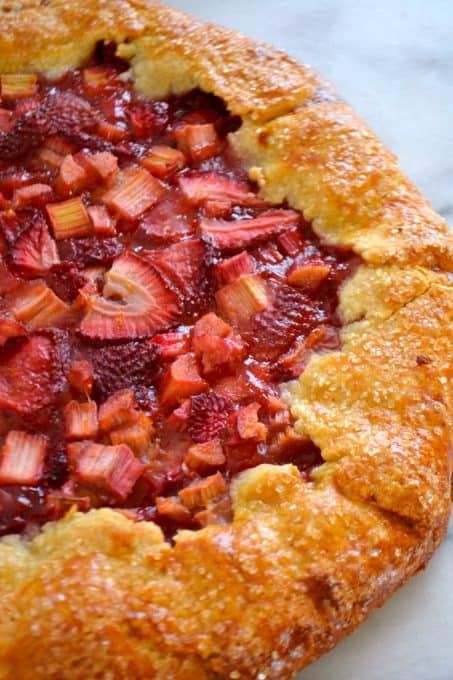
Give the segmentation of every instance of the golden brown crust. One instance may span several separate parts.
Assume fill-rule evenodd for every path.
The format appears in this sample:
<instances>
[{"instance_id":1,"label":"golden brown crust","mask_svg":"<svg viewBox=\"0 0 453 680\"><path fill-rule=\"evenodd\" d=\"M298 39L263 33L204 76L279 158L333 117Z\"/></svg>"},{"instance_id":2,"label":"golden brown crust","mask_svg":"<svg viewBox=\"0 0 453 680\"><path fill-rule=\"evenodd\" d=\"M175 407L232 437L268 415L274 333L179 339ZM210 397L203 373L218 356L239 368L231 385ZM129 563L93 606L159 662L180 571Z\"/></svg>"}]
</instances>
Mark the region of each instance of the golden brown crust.
<instances>
[{"instance_id":1,"label":"golden brown crust","mask_svg":"<svg viewBox=\"0 0 453 680\"><path fill-rule=\"evenodd\" d=\"M342 351L314 358L289 396L299 427L319 445L326 461L311 484L303 483L294 467L261 466L243 474L233 486L235 515L233 525L180 533L174 548L164 543L159 529L151 524L136 524L110 509L70 515L27 542L11 536L0 543L0 584L3 616L0 625L0 677L5 679L152 678L167 680L227 678L285 680L354 629L368 613L425 564L444 535L449 514L449 481L448 442L451 413L452 283L435 268L451 269L452 245L445 224L399 170L393 157L345 104L334 98L323 81L279 52L222 29L202 24L183 14L144 0L104 0L0 2L0 71L33 69L55 72L85 60L98 39L129 40L120 50L131 59L138 86L153 96L200 86L224 98L231 111L242 116L245 124L230 140L270 200L285 200L305 213L322 237L354 248L366 261L341 293L340 309L345 321Z\"/></svg>"}]
</instances>

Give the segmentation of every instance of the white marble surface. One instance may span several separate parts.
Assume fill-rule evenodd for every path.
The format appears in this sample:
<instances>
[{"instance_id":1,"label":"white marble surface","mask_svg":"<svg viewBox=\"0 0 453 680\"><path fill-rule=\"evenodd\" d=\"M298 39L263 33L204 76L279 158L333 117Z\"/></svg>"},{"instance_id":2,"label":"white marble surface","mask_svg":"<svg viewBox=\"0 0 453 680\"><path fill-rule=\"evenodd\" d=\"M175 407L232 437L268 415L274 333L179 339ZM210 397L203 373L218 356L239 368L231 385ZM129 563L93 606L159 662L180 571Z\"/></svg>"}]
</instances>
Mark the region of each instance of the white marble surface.
<instances>
[{"instance_id":1,"label":"white marble surface","mask_svg":"<svg viewBox=\"0 0 453 680\"><path fill-rule=\"evenodd\" d=\"M274 44L315 67L334 82L341 94L348 99L399 157L402 167L432 201L437 210L453 220L453 0L345 0L168 0L173 4L201 17L213 20ZM382 609L370 617L358 632L304 672L300 680L453 680L453 529L449 537L432 561L427 571L415 578Z\"/></svg>"}]
</instances>

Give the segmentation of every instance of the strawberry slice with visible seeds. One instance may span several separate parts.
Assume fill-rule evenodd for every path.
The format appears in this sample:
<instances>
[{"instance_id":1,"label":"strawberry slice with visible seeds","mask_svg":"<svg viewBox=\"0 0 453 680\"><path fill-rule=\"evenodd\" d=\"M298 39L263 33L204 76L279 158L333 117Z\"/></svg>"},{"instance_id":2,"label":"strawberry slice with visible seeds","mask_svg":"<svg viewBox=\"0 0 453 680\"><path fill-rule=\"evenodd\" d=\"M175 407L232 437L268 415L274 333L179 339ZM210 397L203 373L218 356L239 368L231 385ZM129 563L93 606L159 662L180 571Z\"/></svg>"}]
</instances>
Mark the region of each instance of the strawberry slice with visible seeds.
<instances>
[{"instance_id":1,"label":"strawberry slice with visible seeds","mask_svg":"<svg viewBox=\"0 0 453 680\"><path fill-rule=\"evenodd\" d=\"M70 261L82 266L88 266L107 265L112 263L114 259L121 255L124 250L124 244L117 238L108 238L86 237L88 238L68 239L59 243L59 250L61 258L64 260Z\"/></svg>"},{"instance_id":2,"label":"strawberry slice with visible seeds","mask_svg":"<svg viewBox=\"0 0 453 680\"><path fill-rule=\"evenodd\" d=\"M68 450L74 477L78 481L85 485L92 486L111 495L120 501L124 501L130 493L137 480L142 474L145 468L137 459L131 450L127 445L111 446L106 446L99 444L91 443L81 447L72 445Z\"/></svg>"},{"instance_id":3,"label":"strawberry slice with visible seeds","mask_svg":"<svg viewBox=\"0 0 453 680\"><path fill-rule=\"evenodd\" d=\"M13 319L8 318L4 317L0 317L0 346L3 346L9 338L24 337L27 335L27 330L24 325Z\"/></svg>"},{"instance_id":4,"label":"strawberry slice with visible seeds","mask_svg":"<svg viewBox=\"0 0 453 680\"><path fill-rule=\"evenodd\" d=\"M152 386L158 366L156 360L156 351L152 342L148 340L109 345L93 350L91 356L95 382L95 395L103 400L119 390L132 387L136 390Z\"/></svg>"},{"instance_id":5,"label":"strawberry slice with visible seeds","mask_svg":"<svg viewBox=\"0 0 453 680\"><path fill-rule=\"evenodd\" d=\"M189 204L196 207L204 207L211 206L210 214L214 215L215 211L212 210L212 206L218 206L220 216L229 211L234 205L248 207L264 207L265 203L250 190L247 183L213 172L200 172L183 175L178 178L178 183Z\"/></svg>"},{"instance_id":6,"label":"strawberry slice with visible seeds","mask_svg":"<svg viewBox=\"0 0 453 680\"><path fill-rule=\"evenodd\" d=\"M51 236L47 227L44 223L38 223L21 235L11 250L11 259L15 266L24 271L25 275L38 276L46 274L54 265L60 262L55 241Z\"/></svg>"},{"instance_id":7,"label":"strawberry slice with visible seeds","mask_svg":"<svg viewBox=\"0 0 453 680\"><path fill-rule=\"evenodd\" d=\"M46 437L41 435L34 435L21 431L11 430L7 436L0 455L0 484L34 485L38 483L43 474L45 457L48 445L48 441Z\"/></svg>"},{"instance_id":8,"label":"strawberry slice with visible seeds","mask_svg":"<svg viewBox=\"0 0 453 680\"><path fill-rule=\"evenodd\" d=\"M195 212L188 204L179 192L175 191L171 191L171 195L164 197L153 209L143 216L135 233L135 238L146 245L149 242L160 244L164 244L171 243L185 237L193 235L195 231Z\"/></svg>"},{"instance_id":9,"label":"strawberry slice with visible seeds","mask_svg":"<svg viewBox=\"0 0 453 680\"><path fill-rule=\"evenodd\" d=\"M66 302L72 303L77 297L81 289L86 285L87 281L82 270L79 266L72 262L66 261L53 265L49 273L46 278L47 283L57 296Z\"/></svg>"},{"instance_id":10,"label":"strawberry slice with visible seeds","mask_svg":"<svg viewBox=\"0 0 453 680\"><path fill-rule=\"evenodd\" d=\"M105 276L105 283L102 297L97 295L89 296L86 301L87 312L80 326L81 333L91 338L122 339L144 337L166 328L175 322L180 312L180 306L176 295L165 283L160 275L143 259L129 252L116 259L111 269Z\"/></svg>"},{"instance_id":11,"label":"strawberry slice with visible seeds","mask_svg":"<svg viewBox=\"0 0 453 680\"><path fill-rule=\"evenodd\" d=\"M266 240L273 236L298 225L300 220L298 213L292 210L278 209L271 209L254 218L231 221L208 219L201 219L200 224L201 234L215 246L223 250L233 250L246 247L258 242Z\"/></svg>"},{"instance_id":12,"label":"strawberry slice with visible seeds","mask_svg":"<svg viewBox=\"0 0 453 680\"><path fill-rule=\"evenodd\" d=\"M22 415L30 414L48 405L54 401L56 387L54 376L54 344L51 339L43 336L34 336L12 348L2 350L0 366L0 407L10 410Z\"/></svg>"},{"instance_id":13,"label":"strawberry slice with visible seeds","mask_svg":"<svg viewBox=\"0 0 453 680\"><path fill-rule=\"evenodd\" d=\"M17 288L20 282L11 272L2 257L0 257L0 295L4 295L12 291Z\"/></svg>"},{"instance_id":14,"label":"strawberry slice with visible seeds","mask_svg":"<svg viewBox=\"0 0 453 680\"><path fill-rule=\"evenodd\" d=\"M171 282L177 286L186 300L190 300L199 295L202 288L203 278L203 261L205 253L205 246L201 240L197 239L192 239L179 242L164 249L153 251L143 251L142 256L148 261L161 273L169 278Z\"/></svg>"},{"instance_id":15,"label":"strawberry slice with visible seeds","mask_svg":"<svg viewBox=\"0 0 453 680\"><path fill-rule=\"evenodd\" d=\"M233 403L228 397L221 397L213 392L193 396L191 399L191 406L188 424L188 430L193 441L198 443L205 442L214 439L223 433L228 423L229 416L233 409Z\"/></svg>"},{"instance_id":16,"label":"strawberry slice with visible seeds","mask_svg":"<svg viewBox=\"0 0 453 680\"><path fill-rule=\"evenodd\" d=\"M94 379L94 373L92 364L86 360L82 359L73 362L70 367L68 377L71 387L87 397L91 395Z\"/></svg>"}]
</instances>

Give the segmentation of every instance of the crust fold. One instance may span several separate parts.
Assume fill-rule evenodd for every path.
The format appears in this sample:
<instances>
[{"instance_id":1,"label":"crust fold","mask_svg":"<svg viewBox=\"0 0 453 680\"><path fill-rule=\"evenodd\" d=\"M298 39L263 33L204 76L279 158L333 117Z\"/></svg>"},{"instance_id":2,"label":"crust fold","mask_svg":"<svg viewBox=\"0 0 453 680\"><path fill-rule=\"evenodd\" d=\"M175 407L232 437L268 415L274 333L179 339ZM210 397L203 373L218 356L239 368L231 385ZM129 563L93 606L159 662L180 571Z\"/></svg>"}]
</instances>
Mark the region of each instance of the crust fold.
<instances>
[{"instance_id":1,"label":"crust fold","mask_svg":"<svg viewBox=\"0 0 453 680\"><path fill-rule=\"evenodd\" d=\"M322 239L354 249L365 261L340 294L340 311L345 321L342 350L313 358L300 380L288 392L299 427L319 445L326 461L311 483L303 483L293 466L260 466L241 475L232 487L235 511L233 525L180 533L174 548L164 543L160 530L152 524L135 524L110 509L69 515L29 541L10 536L0 542L0 595L4 613L0 625L0 677L9 680L76 680L84 678L189 680L286 680L354 629L368 613L425 564L445 534L450 509L448 448L452 414L451 399L453 328L452 282L439 270L452 270L453 248L446 224L399 170L395 160L351 109L334 95L324 80L278 51L147 0L101 0L0 2L0 71L37 70L55 74L85 61L99 39L116 40L123 56L130 58L138 87L153 97L200 87L223 98L231 111L243 117L243 125L230 141L269 201L287 202L304 213Z\"/></svg>"}]
</instances>

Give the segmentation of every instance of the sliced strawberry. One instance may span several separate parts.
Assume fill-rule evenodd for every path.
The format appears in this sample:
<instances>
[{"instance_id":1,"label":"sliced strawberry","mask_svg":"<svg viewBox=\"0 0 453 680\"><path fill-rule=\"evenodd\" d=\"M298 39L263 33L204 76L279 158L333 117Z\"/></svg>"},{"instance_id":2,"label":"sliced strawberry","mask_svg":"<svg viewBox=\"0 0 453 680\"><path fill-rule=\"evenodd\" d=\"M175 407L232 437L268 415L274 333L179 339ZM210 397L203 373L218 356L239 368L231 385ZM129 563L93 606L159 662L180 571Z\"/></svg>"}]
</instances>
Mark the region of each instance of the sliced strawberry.
<instances>
[{"instance_id":1,"label":"sliced strawberry","mask_svg":"<svg viewBox=\"0 0 453 680\"><path fill-rule=\"evenodd\" d=\"M141 165L147 169L153 175L162 179L171 175L184 167L185 163L185 155L180 151L164 145L154 145L149 151L145 157L140 161Z\"/></svg>"},{"instance_id":2,"label":"sliced strawberry","mask_svg":"<svg viewBox=\"0 0 453 680\"><path fill-rule=\"evenodd\" d=\"M184 432L187 428L188 421L190 416L191 403L190 399L185 399L181 404L181 405L174 409L166 421L166 426L171 429L181 432Z\"/></svg>"},{"instance_id":3,"label":"sliced strawberry","mask_svg":"<svg viewBox=\"0 0 453 680\"><path fill-rule=\"evenodd\" d=\"M21 209L28 206L42 207L52 199L53 195L53 191L51 187L46 184L38 183L19 188L14 192L13 199L13 207L16 209Z\"/></svg>"},{"instance_id":4,"label":"sliced strawberry","mask_svg":"<svg viewBox=\"0 0 453 680\"><path fill-rule=\"evenodd\" d=\"M194 235L195 229L195 212L190 207L178 191L172 191L165 197L148 213L142 218L135 234L135 237L146 244L150 241L157 244L164 244L171 243L185 237Z\"/></svg>"},{"instance_id":5,"label":"sliced strawberry","mask_svg":"<svg viewBox=\"0 0 453 680\"><path fill-rule=\"evenodd\" d=\"M2 98L5 102L10 101L14 101L21 98L31 97L38 92L38 79L36 74L32 73L23 73L19 74L16 73L12 74L4 74L0 75L0 93Z\"/></svg>"},{"instance_id":6,"label":"sliced strawberry","mask_svg":"<svg viewBox=\"0 0 453 680\"><path fill-rule=\"evenodd\" d=\"M308 292L312 292L316 291L329 275L331 269L331 265L327 264L320 258L312 258L297 261L292 265L287 274L288 283Z\"/></svg>"},{"instance_id":7,"label":"sliced strawberry","mask_svg":"<svg viewBox=\"0 0 453 680\"><path fill-rule=\"evenodd\" d=\"M117 184L102 197L103 202L111 209L125 219L133 221L140 217L143 213L155 204L164 193L164 189L160 182L155 178L145 169L131 169L122 172L118 179Z\"/></svg>"},{"instance_id":8,"label":"sliced strawberry","mask_svg":"<svg viewBox=\"0 0 453 680\"><path fill-rule=\"evenodd\" d=\"M227 425L229 416L233 409L233 405L230 399L222 397L213 392L209 393L201 394L192 397L190 415L188 425L188 430L191 436L192 440L198 443L209 441L217 437L223 432Z\"/></svg>"},{"instance_id":9,"label":"sliced strawberry","mask_svg":"<svg viewBox=\"0 0 453 680\"><path fill-rule=\"evenodd\" d=\"M161 396L161 403L166 406L173 406L185 400L186 398L204 391L207 389L207 383L199 374L198 367L194 356L190 354L185 354L176 359L167 370L162 381Z\"/></svg>"},{"instance_id":10,"label":"sliced strawberry","mask_svg":"<svg viewBox=\"0 0 453 680\"><path fill-rule=\"evenodd\" d=\"M222 466L225 462L225 456L220 442L217 438L206 442L193 445L189 448L185 458L185 462L189 469L193 470L202 474L213 470Z\"/></svg>"},{"instance_id":11,"label":"sliced strawberry","mask_svg":"<svg viewBox=\"0 0 453 680\"><path fill-rule=\"evenodd\" d=\"M8 301L11 310L18 321L26 324L29 329L34 330L49 327L63 322L69 315L69 307L59 298L55 294L43 281L37 280L21 284L11 295Z\"/></svg>"},{"instance_id":12,"label":"sliced strawberry","mask_svg":"<svg viewBox=\"0 0 453 680\"><path fill-rule=\"evenodd\" d=\"M99 444L91 443L79 449L73 449L78 454L70 456L74 478L81 483L107 493L120 501L124 501L131 492L133 487L145 468L137 459L129 447L125 445L113 446L106 446Z\"/></svg>"},{"instance_id":13,"label":"sliced strawberry","mask_svg":"<svg viewBox=\"0 0 453 680\"><path fill-rule=\"evenodd\" d=\"M66 405L64 410L65 428L65 436L68 441L77 440L81 440L94 439L98 433L98 422L97 405L95 401L90 401L83 403L79 403L73 400Z\"/></svg>"},{"instance_id":14,"label":"sliced strawberry","mask_svg":"<svg viewBox=\"0 0 453 680\"><path fill-rule=\"evenodd\" d=\"M59 243L59 250L61 258L75 263L78 265L89 266L108 265L124 251L124 244L117 238L106 238L88 237L86 238L68 239Z\"/></svg>"},{"instance_id":15,"label":"sliced strawberry","mask_svg":"<svg viewBox=\"0 0 453 680\"><path fill-rule=\"evenodd\" d=\"M136 100L128 110L128 114L133 134L136 138L140 139L158 134L166 124L168 119L167 110L167 105L162 102L157 104L151 101L143 100Z\"/></svg>"},{"instance_id":16,"label":"sliced strawberry","mask_svg":"<svg viewBox=\"0 0 453 680\"><path fill-rule=\"evenodd\" d=\"M11 250L11 259L15 266L24 271L25 275L40 276L45 274L56 264L60 262L55 241L52 238L46 225L38 222L37 224L29 229L21 235Z\"/></svg>"},{"instance_id":17,"label":"sliced strawberry","mask_svg":"<svg viewBox=\"0 0 453 680\"><path fill-rule=\"evenodd\" d=\"M101 205L96 205L88 207L87 211L92 223L95 235L101 237L106 237L115 236L117 233L115 225L113 221L105 207Z\"/></svg>"},{"instance_id":18,"label":"sliced strawberry","mask_svg":"<svg viewBox=\"0 0 453 680\"><path fill-rule=\"evenodd\" d=\"M152 434L153 434L153 424L151 418L142 412L137 412L137 416L135 421L124 425L115 429L110 432L110 439L113 445L117 445L124 444L128 445L133 452L138 455L144 454L149 447Z\"/></svg>"},{"instance_id":19,"label":"sliced strawberry","mask_svg":"<svg viewBox=\"0 0 453 680\"><path fill-rule=\"evenodd\" d=\"M137 420L137 403L133 389L124 389L114 393L100 406L99 413L99 425L101 429L106 432L119 427L133 423Z\"/></svg>"},{"instance_id":20,"label":"sliced strawberry","mask_svg":"<svg viewBox=\"0 0 453 680\"><path fill-rule=\"evenodd\" d=\"M265 203L252 192L246 183L211 171L194 173L183 175L178 178L178 183L189 204L195 207L206 207L211 216L223 216L228 213L234 205L248 207L264 207Z\"/></svg>"},{"instance_id":21,"label":"sliced strawberry","mask_svg":"<svg viewBox=\"0 0 453 680\"><path fill-rule=\"evenodd\" d=\"M161 250L153 251L143 251L142 255L148 261L160 272L168 277L180 290L185 300L190 300L199 295L202 288L203 280L203 262L205 254L205 246L201 240L196 239L182 241Z\"/></svg>"},{"instance_id":22,"label":"sliced strawberry","mask_svg":"<svg viewBox=\"0 0 453 680\"><path fill-rule=\"evenodd\" d=\"M87 300L87 313L81 324L80 329L83 334L92 338L121 339L143 337L164 329L176 321L180 311L178 300L174 292L169 289L159 274L143 259L130 252L119 257L105 277L104 297L94 295Z\"/></svg>"},{"instance_id":23,"label":"sliced strawberry","mask_svg":"<svg viewBox=\"0 0 453 680\"><path fill-rule=\"evenodd\" d=\"M189 351L190 347L190 343L189 334L182 332L170 332L156 335L152 338L152 342L156 349L158 357L164 361L175 359L176 357Z\"/></svg>"},{"instance_id":24,"label":"sliced strawberry","mask_svg":"<svg viewBox=\"0 0 453 680\"><path fill-rule=\"evenodd\" d=\"M183 489L178 494L181 501L187 508L191 509L205 507L209 501L218 498L228 491L228 487L221 473L217 473L198 481Z\"/></svg>"},{"instance_id":25,"label":"sliced strawberry","mask_svg":"<svg viewBox=\"0 0 453 680\"><path fill-rule=\"evenodd\" d=\"M221 397L228 398L237 404L246 399L254 398L256 395L256 388L250 378L249 374L245 371L242 370L234 375L223 377L217 382L215 384L213 389Z\"/></svg>"},{"instance_id":26,"label":"sliced strawberry","mask_svg":"<svg viewBox=\"0 0 453 680\"><path fill-rule=\"evenodd\" d=\"M44 468L44 462L48 445L48 441L46 437L41 435L34 435L21 431L11 430L7 436L0 455L0 484L34 485L39 482L42 476Z\"/></svg>"},{"instance_id":27,"label":"sliced strawberry","mask_svg":"<svg viewBox=\"0 0 453 680\"><path fill-rule=\"evenodd\" d=\"M224 260L215 267L215 271L220 285L225 285L231 283L242 276L253 273L253 268L252 261L247 251L243 251L234 256Z\"/></svg>"},{"instance_id":28,"label":"sliced strawberry","mask_svg":"<svg viewBox=\"0 0 453 680\"><path fill-rule=\"evenodd\" d=\"M239 334L235 333L232 328L213 313L209 313L197 321L194 327L192 342L196 356L200 359L203 369L203 373L207 375L212 374L220 370L224 371L232 369L245 358L247 352L244 344Z\"/></svg>"},{"instance_id":29,"label":"sliced strawberry","mask_svg":"<svg viewBox=\"0 0 453 680\"><path fill-rule=\"evenodd\" d=\"M262 245L256 249L253 253L253 255L258 264L258 271L259 269L259 264L268 265L273 265L278 264L282 262L284 258L276 244L271 242Z\"/></svg>"},{"instance_id":30,"label":"sliced strawberry","mask_svg":"<svg viewBox=\"0 0 453 680\"><path fill-rule=\"evenodd\" d=\"M82 394L88 398L91 394L94 381L94 370L92 364L86 360L81 359L73 362L70 367L68 378L71 386Z\"/></svg>"},{"instance_id":31,"label":"sliced strawberry","mask_svg":"<svg viewBox=\"0 0 453 680\"><path fill-rule=\"evenodd\" d=\"M11 272L2 257L0 257L0 295L4 295L12 291L17 288L20 282Z\"/></svg>"},{"instance_id":32,"label":"sliced strawberry","mask_svg":"<svg viewBox=\"0 0 453 680\"><path fill-rule=\"evenodd\" d=\"M53 265L46 278L47 283L57 296L66 302L71 303L76 299L81 289L85 286L87 282L82 269L74 263L68 261Z\"/></svg>"},{"instance_id":33,"label":"sliced strawberry","mask_svg":"<svg viewBox=\"0 0 453 680\"><path fill-rule=\"evenodd\" d=\"M201 219L200 226L202 235L214 245L222 250L233 250L243 248L267 239L288 229L296 227L300 220L298 213L292 210L278 209L271 209L254 218L231 221L208 219Z\"/></svg>"},{"instance_id":34,"label":"sliced strawberry","mask_svg":"<svg viewBox=\"0 0 453 680\"><path fill-rule=\"evenodd\" d=\"M12 350L7 351L3 350L0 366L0 407L23 415L30 414L52 403L57 387L54 376L54 346L52 341L46 337L36 336L24 341Z\"/></svg>"},{"instance_id":35,"label":"sliced strawberry","mask_svg":"<svg viewBox=\"0 0 453 680\"><path fill-rule=\"evenodd\" d=\"M95 386L95 394L103 399L120 390L131 387L135 388L148 387L152 385L157 372L156 351L154 345L149 340L144 340L105 346L94 350L91 355L91 360L94 368Z\"/></svg>"},{"instance_id":36,"label":"sliced strawberry","mask_svg":"<svg viewBox=\"0 0 453 680\"><path fill-rule=\"evenodd\" d=\"M185 125L174 132L174 136L178 147L184 154L188 158L195 162L200 162L206 160L219 153L221 149L221 141L216 132L214 125L211 123L196 125Z\"/></svg>"},{"instance_id":37,"label":"sliced strawberry","mask_svg":"<svg viewBox=\"0 0 453 680\"><path fill-rule=\"evenodd\" d=\"M216 294L216 300L220 313L229 320L232 324L240 324L248 321L268 307L269 301L265 283L260 276L251 274L242 277L219 289Z\"/></svg>"}]
</instances>

